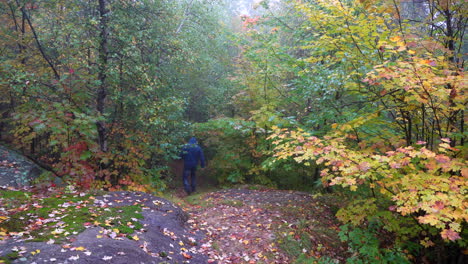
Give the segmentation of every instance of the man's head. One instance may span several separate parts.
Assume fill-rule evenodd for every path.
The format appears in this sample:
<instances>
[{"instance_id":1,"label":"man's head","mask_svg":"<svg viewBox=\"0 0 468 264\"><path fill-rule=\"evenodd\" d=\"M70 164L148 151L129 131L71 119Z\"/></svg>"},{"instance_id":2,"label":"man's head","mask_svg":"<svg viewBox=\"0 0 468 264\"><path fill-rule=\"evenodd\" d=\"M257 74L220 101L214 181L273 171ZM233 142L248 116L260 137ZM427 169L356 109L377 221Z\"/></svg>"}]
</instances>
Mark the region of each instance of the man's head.
<instances>
[{"instance_id":1,"label":"man's head","mask_svg":"<svg viewBox=\"0 0 468 264\"><path fill-rule=\"evenodd\" d=\"M195 137L192 137L189 141L188 143L191 144L197 144L197 141Z\"/></svg>"}]
</instances>

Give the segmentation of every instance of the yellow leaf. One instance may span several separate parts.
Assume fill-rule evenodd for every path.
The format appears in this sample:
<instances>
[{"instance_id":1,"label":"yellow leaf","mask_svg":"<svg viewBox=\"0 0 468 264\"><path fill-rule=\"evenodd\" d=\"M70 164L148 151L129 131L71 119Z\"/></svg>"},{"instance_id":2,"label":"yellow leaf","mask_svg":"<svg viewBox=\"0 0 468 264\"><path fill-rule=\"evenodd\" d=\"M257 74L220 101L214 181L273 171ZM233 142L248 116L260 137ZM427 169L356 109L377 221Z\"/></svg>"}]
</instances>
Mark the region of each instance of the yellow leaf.
<instances>
[{"instance_id":1,"label":"yellow leaf","mask_svg":"<svg viewBox=\"0 0 468 264\"><path fill-rule=\"evenodd\" d=\"M102 238L104 236L100 235L96 235L96 238Z\"/></svg>"},{"instance_id":2,"label":"yellow leaf","mask_svg":"<svg viewBox=\"0 0 468 264\"><path fill-rule=\"evenodd\" d=\"M82 251L87 250L83 247L81 246L74 249L77 251Z\"/></svg>"},{"instance_id":3,"label":"yellow leaf","mask_svg":"<svg viewBox=\"0 0 468 264\"><path fill-rule=\"evenodd\" d=\"M133 240L138 241L139 239L140 238L136 235L135 234L132 238Z\"/></svg>"},{"instance_id":4,"label":"yellow leaf","mask_svg":"<svg viewBox=\"0 0 468 264\"><path fill-rule=\"evenodd\" d=\"M398 42L402 40L403 39L399 36L395 36L389 39L393 42Z\"/></svg>"},{"instance_id":5,"label":"yellow leaf","mask_svg":"<svg viewBox=\"0 0 468 264\"><path fill-rule=\"evenodd\" d=\"M466 168L462 168L461 170L461 174L464 178L468 178L468 168L464 167Z\"/></svg>"},{"instance_id":6,"label":"yellow leaf","mask_svg":"<svg viewBox=\"0 0 468 264\"><path fill-rule=\"evenodd\" d=\"M179 243L180 246L184 246L184 244L181 240Z\"/></svg>"}]
</instances>

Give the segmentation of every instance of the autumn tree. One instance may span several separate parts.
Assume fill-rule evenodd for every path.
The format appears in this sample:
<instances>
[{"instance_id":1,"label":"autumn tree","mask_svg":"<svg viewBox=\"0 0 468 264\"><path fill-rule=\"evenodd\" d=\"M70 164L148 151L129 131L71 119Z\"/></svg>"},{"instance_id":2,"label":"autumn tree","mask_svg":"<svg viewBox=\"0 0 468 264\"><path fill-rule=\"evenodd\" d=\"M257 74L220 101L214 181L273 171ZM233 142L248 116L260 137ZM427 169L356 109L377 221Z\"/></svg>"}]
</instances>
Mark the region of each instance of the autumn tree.
<instances>
[{"instance_id":1,"label":"autumn tree","mask_svg":"<svg viewBox=\"0 0 468 264\"><path fill-rule=\"evenodd\" d=\"M246 89L235 98L243 118L259 122L258 115L263 112L266 117L280 117L270 119L269 129L276 122L278 127L290 127L289 131L277 130L270 139L274 139L276 162L265 159L264 166L276 169L290 167L293 162L308 166L313 170L320 167L323 184L327 186L342 186L351 190L350 196L357 200L341 212L342 219L356 225L369 223L369 219L383 221L383 227L399 236L401 243L396 246L408 246L408 241L419 241L422 248L437 247L440 263L450 258L451 241L456 241L461 248L465 234L466 219L462 197L466 194L466 172L461 168L466 167L465 127L466 89L464 83L463 54L466 17L463 12L467 5L462 1L318 1L284 1L280 8L262 1L271 12L259 17L246 17L244 21L246 29L239 69ZM447 213L433 212L434 207L443 205ZM397 223L409 228L405 230L390 228ZM413 254L430 254L428 249ZM415 7L412 18L410 7ZM363 219L353 223L353 219Z\"/></svg>"},{"instance_id":2,"label":"autumn tree","mask_svg":"<svg viewBox=\"0 0 468 264\"><path fill-rule=\"evenodd\" d=\"M1 89L8 97L2 98L2 136L15 140L15 144L51 168L54 173L62 177L68 177L82 187L101 186L110 188L122 186L137 189L165 187L161 179L165 169L165 162L178 154L178 146L189 131L189 121L210 118L200 110L215 99L220 109L225 96L214 87L227 87L224 68L229 62L222 54L229 43L223 38L224 34L215 12L209 12L220 7L216 2L202 1L125 1L100 0L88 2L78 1L37 1L19 0L1 2L2 35L6 37L2 47ZM206 40L197 36L211 34ZM210 25L208 32L200 25ZM185 115L197 112L201 114Z\"/></svg>"}]
</instances>

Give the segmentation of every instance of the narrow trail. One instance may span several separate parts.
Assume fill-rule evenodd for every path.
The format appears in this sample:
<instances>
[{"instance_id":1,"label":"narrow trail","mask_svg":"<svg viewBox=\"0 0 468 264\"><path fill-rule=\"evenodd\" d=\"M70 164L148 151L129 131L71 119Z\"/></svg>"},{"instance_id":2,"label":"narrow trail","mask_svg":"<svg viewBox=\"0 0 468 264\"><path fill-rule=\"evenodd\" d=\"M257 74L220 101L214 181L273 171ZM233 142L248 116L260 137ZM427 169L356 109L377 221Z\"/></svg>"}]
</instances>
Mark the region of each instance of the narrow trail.
<instances>
[{"instance_id":1,"label":"narrow trail","mask_svg":"<svg viewBox=\"0 0 468 264\"><path fill-rule=\"evenodd\" d=\"M327 255L343 262L345 249L343 244L339 242L337 234L338 224L330 207L330 197L321 196L317 197L301 192L273 190L228 189L209 193L194 195L184 198L190 205L184 209L191 215L188 222L193 229L206 232L207 238L202 242L201 249L204 254L208 255L210 263L293 263L295 258L301 254L307 257L317 257Z\"/></svg>"}]
</instances>

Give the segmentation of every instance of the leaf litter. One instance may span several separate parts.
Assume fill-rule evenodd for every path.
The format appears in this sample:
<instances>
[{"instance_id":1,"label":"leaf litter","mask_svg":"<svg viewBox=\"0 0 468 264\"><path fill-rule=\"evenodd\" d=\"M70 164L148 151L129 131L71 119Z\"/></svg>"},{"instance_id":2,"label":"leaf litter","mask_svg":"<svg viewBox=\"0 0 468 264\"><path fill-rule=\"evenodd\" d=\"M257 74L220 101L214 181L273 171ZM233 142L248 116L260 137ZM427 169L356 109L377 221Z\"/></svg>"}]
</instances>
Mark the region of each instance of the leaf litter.
<instances>
[{"instance_id":1,"label":"leaf litter","mask_svg":"<svg viewBox=\"0 0 468 264\"><path fill-rule=\"evenodd\" d=\"M51 195L60 200L53 206L47 206L44 201L51 202L50 196L33 196L20 206L3 206L0 227L3 242L0 246L0 257L14 253L13 260L28 261L37 263L94 261L122 263L137 259L147 263L292 263L300 255L311 257L330 256L343 263L345 257L342 253L347 251L337 237L338 224L329 205L328 198L314 197L306 193L274 190L229 189L200 195L197 205L187 203L185 209L188 215L167 200L142 193L118 192L97 196L80 193L64 194L62 193ZM86 210L88 218L80 223L82 229L70 229L67 216L72 215L72 210ZM16 214L22 214L26 224L22 230L11 231L3 227ZM42 244L24 243L47 233ZM110 251L109 240L120 245L115 252ZM40 215L33 212L35 210L44 210ZM51 247L55 247L53 253L47 254ZM4 246L9 241L15 241L9 246ZM2 197L0 202L6 201Z\"/></svg>"},{"instance_id":2,"label":"leaf litter","mask_svg":"<svg viewBox=\"0 0 468 264\"><path fill-rule=\"evenodd\" d=\"M207 234L201 245L201 251L209 257L209 263L292 263L300 255L311 258L325 256L331 257L340 262L344 262L346 249L337 236L337 232L339 224L330 207L330 198L316 197L306 193L290 191L270 190L251 190L242 188L225 190L202 195L198 199L204 202L204 206L197 205L186 208L193 217L187 222L195 229L202 230Z\"/></svg>"}]
</instances>

